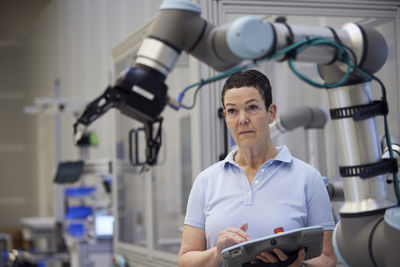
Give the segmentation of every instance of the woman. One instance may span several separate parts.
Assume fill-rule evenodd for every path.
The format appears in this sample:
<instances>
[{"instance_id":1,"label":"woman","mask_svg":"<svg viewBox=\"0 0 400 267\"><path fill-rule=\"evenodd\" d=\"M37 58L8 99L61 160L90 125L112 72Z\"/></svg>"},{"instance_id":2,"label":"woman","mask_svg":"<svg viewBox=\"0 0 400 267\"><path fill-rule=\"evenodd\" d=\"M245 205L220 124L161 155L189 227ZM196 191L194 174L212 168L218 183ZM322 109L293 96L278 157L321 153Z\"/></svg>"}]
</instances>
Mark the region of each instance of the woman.
<instances>
[{"instance_id":1,"label":"woman","mask_svg":"<svg viewBox=\"0 0 400 267\"><path fill-rule=\"evenodd\" d=\"M235 74L228 78L222 90L222 101L226 123L239 149L230 152L225 159L204 170L196 179L189 197L181 247L178 257L178 265L191 267L218 266L222 264L221 251L227 247L253 239L272 234L275 228L283 227L285 231L302 227L318 225L324 228L323 250L321 256L304 262L304 249L299 249L297 258L289 267L306 266L336 266L336 260L331 243L332 231L334 224L328 195L319 172L309 165L291 156L287 147L274 147L269 132L269 126L275 119L277 107L272 101L271 87L267 77L255 69ZM288 255L276 248L273 253L261 252L253 262L274 263L288 259Z\"/></svg>"}]
</instances>

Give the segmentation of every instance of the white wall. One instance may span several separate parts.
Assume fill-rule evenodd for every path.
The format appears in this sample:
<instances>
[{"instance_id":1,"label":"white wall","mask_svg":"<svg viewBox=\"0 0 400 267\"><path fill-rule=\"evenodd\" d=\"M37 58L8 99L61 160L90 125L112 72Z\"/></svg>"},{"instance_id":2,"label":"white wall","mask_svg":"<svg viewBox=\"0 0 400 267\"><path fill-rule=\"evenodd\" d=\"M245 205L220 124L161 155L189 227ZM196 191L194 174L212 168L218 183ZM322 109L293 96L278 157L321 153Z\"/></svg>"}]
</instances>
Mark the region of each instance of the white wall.
<instances>
[{"instance_id":1,"label":"white wall","mask_svg":"<svg viewBox=\"0 0 400 267\"><path fill-rule=\"evenodd\" d=\"M23 63L26 57L26 51L24 46L19 45L0 49L0 135L0 228L14 226L20 216L25 215L33 215L37 205L31 201L36 198L37 192L30 189L35 186L34 176L35 166L31 160L32 152L34 148L32 140L36 137L32 131L35 120L27 118L22 112L23 107L27 102L26 80L21 77L26 76L26 67Z\"/></svg>"},{"instance_id":2,"label":"white wall","mask_svg":"<svg viewBox=\"0 0 400 267\"><path fill-rule=\"evenodd\" d=\"M0 79L0 122L3 130L0 136L0 164L1 169L0 192L0 227L17 225L19 216L53 216L53 181L56 168L54 117L46 115L27 115L22 112L24 106L33 104L33 98L54 98L54 81L59 79L62 98L81 98L92 100L103 92L111 80L111 49L139 28L155 14L162 0L139 1L135 0L88 0L84 1L74 0L69 1L55 0L48 4L32 27L27 37L21 42L22 46L0 51L0 65L2 69ZM90 150L90 159L111 158L114 144L111 139L112 135L112 112L108 112L90 127L99 135L100 146ZM72 125L75 121L71 114L61 114L61 160L79 160L79 151L72 143Z\"/></svg>"}]
</instances>

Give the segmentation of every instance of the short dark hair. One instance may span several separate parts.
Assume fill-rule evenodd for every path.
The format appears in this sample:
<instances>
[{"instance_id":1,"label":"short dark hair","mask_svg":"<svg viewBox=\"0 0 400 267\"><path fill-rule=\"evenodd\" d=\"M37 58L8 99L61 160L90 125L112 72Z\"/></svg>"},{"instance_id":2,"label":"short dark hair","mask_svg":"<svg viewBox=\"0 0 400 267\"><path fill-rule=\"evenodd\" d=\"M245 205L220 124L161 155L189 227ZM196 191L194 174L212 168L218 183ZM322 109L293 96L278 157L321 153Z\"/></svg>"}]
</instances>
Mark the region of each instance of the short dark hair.
<instances>
[{"instance_id":1,"label":"short dark hair","mask_svg":"<svg viewBox=\"0 0 400 267\"><path fill-rule=\"evenodd\" d=\"M239 72L232 75L227 79L223 87L222 92L222 104L225 109L224 98L225 94L229 89L245 87L253 87L257 89L264 101L267 111L272 102L272 91L270 83L268 78L262 73L256 70L252 69L253 70L248 70L243 72Z\"/></svg>"}]
</instances>

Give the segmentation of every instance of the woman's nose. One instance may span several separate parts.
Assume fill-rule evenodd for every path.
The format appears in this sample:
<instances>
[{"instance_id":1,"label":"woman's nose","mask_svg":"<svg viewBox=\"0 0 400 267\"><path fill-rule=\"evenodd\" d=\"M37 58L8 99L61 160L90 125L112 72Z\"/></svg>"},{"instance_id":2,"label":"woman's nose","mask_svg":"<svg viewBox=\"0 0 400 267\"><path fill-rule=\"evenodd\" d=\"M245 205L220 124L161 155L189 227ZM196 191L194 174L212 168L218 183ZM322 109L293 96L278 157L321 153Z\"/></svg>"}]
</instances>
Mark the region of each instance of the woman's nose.
<instances>
[{"instance_id":1,"label":"woman's nose","mask_svg":"<svg viewBox=\"0 0 400 267\"><path fill-rule=\"evenodd\" d=\"M244 112L241 112L239 118L239 124L242 125L247 125L249 123L249 119L248 118Z\"/></svg>"}]
</instances>

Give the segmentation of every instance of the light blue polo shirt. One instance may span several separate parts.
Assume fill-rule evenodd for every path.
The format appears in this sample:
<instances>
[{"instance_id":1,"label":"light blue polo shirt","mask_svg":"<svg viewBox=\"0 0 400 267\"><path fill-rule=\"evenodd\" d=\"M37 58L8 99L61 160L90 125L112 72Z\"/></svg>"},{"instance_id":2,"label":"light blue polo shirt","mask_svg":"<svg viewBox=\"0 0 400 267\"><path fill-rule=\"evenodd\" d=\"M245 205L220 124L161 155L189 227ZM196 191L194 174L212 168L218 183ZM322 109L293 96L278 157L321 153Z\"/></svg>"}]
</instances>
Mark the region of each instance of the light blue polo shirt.
<instances>
[{"instance_id":1,"label":"light blue polo shirt","mask_svg":"<svg viewBox=\"0 0 400 267\"><path fill-rule=\"evenodd\" d=\"M302 227L320 225L326 230L332 230L334 226L333 217L329 197L322 178L319 172L307 163L293 157L286 146L276 148L280 151L276 157L265 162L258 171L251 185L244 172L232 158L238 150L231 151L224 160L216 163L199 174L194 183L188 200L187 211L184 223L205 230L208 249L216 246L219 233L227 227L239 228L243 222L248 222L248 229L247 234L253 239L272 234L274 229L278 227L283 227L285 231Z\"/></svg>"}]
</instances>

